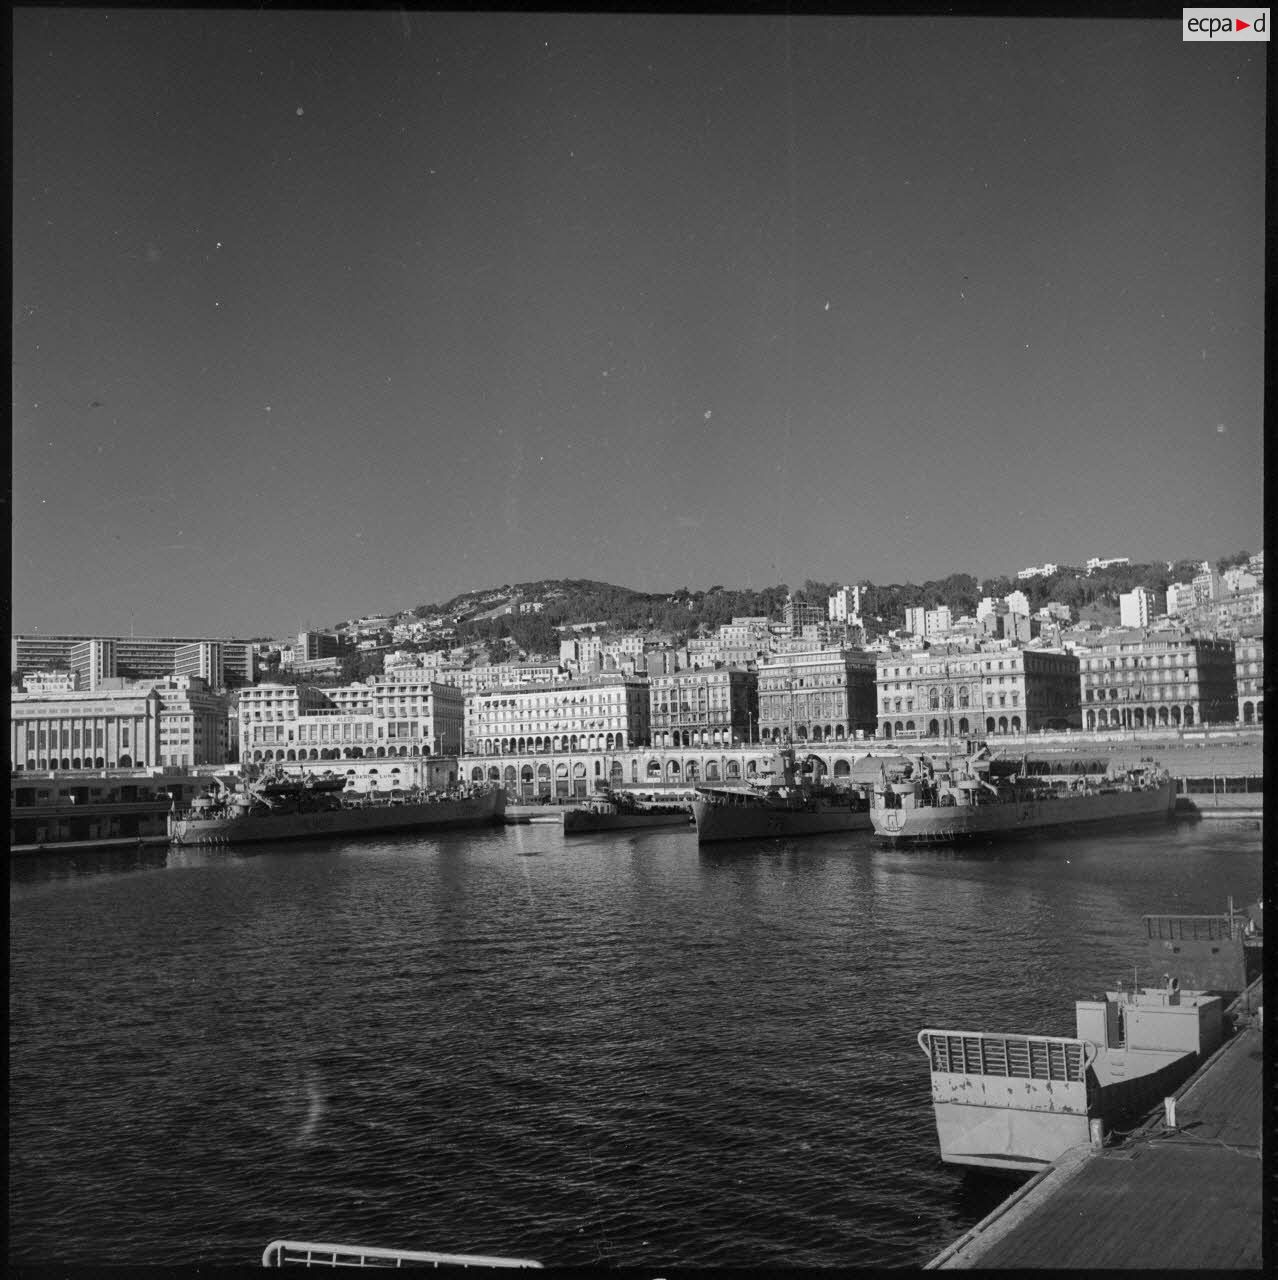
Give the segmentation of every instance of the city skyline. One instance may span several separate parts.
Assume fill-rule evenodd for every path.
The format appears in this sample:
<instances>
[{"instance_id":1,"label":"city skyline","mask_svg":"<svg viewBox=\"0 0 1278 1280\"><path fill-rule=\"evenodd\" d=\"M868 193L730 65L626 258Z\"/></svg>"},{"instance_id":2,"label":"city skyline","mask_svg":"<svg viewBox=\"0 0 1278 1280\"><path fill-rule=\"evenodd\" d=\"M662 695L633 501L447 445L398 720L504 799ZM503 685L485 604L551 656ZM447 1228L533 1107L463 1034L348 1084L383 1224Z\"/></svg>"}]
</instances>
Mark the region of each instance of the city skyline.
<instances>
[{"instance_id":1,"label":"city skyline","mask_svg":"<svg viewBox=\"0 0 1278 1280\"><path fill-rule=\"evenodd\" d=\"M996 577L1042 561L1209 559L1261 546L1265 57L1252 46L1185 44L1174 20L800 18L25 9L14 12L13 632L269 635L539 578L592 578L651 592L839 580L922 581L961 572Z\"/></svg>"}]
</instances>

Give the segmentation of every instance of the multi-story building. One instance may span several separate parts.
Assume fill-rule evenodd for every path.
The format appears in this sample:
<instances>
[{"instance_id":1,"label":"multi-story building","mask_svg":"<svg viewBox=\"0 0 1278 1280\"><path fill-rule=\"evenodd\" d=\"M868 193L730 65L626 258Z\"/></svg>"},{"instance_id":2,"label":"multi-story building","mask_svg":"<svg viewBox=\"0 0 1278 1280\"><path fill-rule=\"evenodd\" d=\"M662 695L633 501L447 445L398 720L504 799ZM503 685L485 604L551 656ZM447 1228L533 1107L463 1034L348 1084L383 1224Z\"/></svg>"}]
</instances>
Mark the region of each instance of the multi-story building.
<instances>
[{"instance_id":1,"label":"multi-story building","mask_svg":"<svg viewBox=\"0 0 1278 1280\"><path fill-rule=\"evenodd\" d=\"M800 636L805 625L820 623L826 620L826 611L819 606L796 600L788 596L783 609L783 626L785 633L793 637Z\"/></svg>"},{"instance_id":2,"label":"multi-story building","mask_svg":"<svg viewBox=\"0 0 1278 1280\"><path fill-rule=\"evenodd\" d=\"M1194 576L1191 583L1196 605L1201 607L1212 604L1221 594L1221 576L1210 561L1203 561L1199 573Z\"/></svg>"},{"instance_id":3,"label":"multi-story building","mask_svg":"<svg viewBox=\"0 0 1278 1280\"><path fill-rule=\"evenodd\" d=\"M846 623L857 626L861 625L861 605L863 593L863 587L859 585L846 585L837 589L828 599L828 619L832 622Z\"/></svg>"},{"instance_id":4,"label":"multi-story building","mask_svg":"<svg viewBox=\"0 0 1278 1280\"><path fill-rule=\"evenodd\" d=\"M349 637L333 632L303 630L298 633L294 656L294 665L325 659L341 658L352 646Z\"/></svg>"},{"instance_id":5,"label":"multi-story building","mask_svg":"<svg viewBox=\"0 0 1278 1280\"><path fill-rule=\"evenodd\" d=\"M842 648L823 648L773 654L760 659L758 670L759 741L781 742L791 739L797 742L841 741L858 735L873 734L875 723L875 654Z\"/></svg>"},{"instance_id":6,"label":"multi-story building","mask_svg":"<svg viewBox=\"0 0 1278 1280\"><path fill-rule=\"evenodd\" d=\"M1079 660L1068 654L1044 650L1010 648L957 654L930 651L879 655L877 669L879 735L885 738L908 736L944 737L1074 728L1081 726L1078 696Z\"/></svg>"},{"instance_id":7,"label":"multi-story building","mask_svg":"<svg viewBox=\"0 0 1278 1280\"><path fill-rule=\"evenodd\" d=\"M117 671L135 678L160 678L174 673L177 648L210 640L222 644L224 672L241 683L251 683L256 673L256 645L230 638L208 637L100 637L69 635L16 634L12 638L13 660L11 669L23 672L48 668L55 664L71 665L72 650L75 645L90 640L108 640L114 645Z\"/></svg>"},{"instance_id":8,"label":"multi-story building","mask_svg":"<svg viewBox=\"0 0 1278 1280\"><path fill-rule=\"evenodd\" d=\"M1003 598L1010 613L1028 617L1032 611L1028 598L1022 590L1015 589Z\"/></svg>"},{"instance_id":9,"label":"multi-story building","mask_svg":"<svg viewBox=\"0 0 1278 1280\"><path fill-rule=\"evenodd\" d=\"M1238 708L1234 663L1234 644L1230 641L1168 633L1110 638L1080 654L1080 689L1085 728L1135 728L1233 722Z\"/></svg>"},{"instance_id":10,"label":"multi-story building","mask_svg":"<svg viewBox=\"0 0 1278 1280\"><path fill-rule=\"evenodd\" d=\"M458 688L423 679L417 682L376 678L370 682L323 690L303 685L264 684L240 693L240 759L245 762L293 762L460 754L465 698Z\"/></svg>"},{"instance_id":11,"label":"multi-story building","mask_svg":"<svg viewBox=\"0 0 1278 1280\"><path fill-rule=\"evenodd\" d=\"M1125 627L1139 628L1148 626L1151 617L1154 597L1146 588L1137 586L1131 592L1119 594L1120 624Z\"/></svg>"},{"instance_id":12,"label":"multi-story building","mask_svg":"<svg viewBox=\"0 0 1278 1280\"><path fill-rule=\"evenodd\" d=\"M104 681L117 678L116 642L109 639L91 639L78 642L71 647L70 667L78 678L79 687L92 690L101 687Z\"/></svg>"},{"instance_id":13,"label":"multi-story building","mask_svg":"<svg viewBox=\"0 0 1278 1280\"><path fill-rule=\"evenodd\" d=\"M933 609L927 609L923 607L905 608L905 626L907 631L921 638L929 640L936 638L948 632L952 624L951 609L946 605L940 605Z\"/></svg>"},{"instance_id":14,"label":"multi-story building","mask_svg":"<svg viewBox=\"0 0 1278 1280\"><path fill-rule=\"evenodd\" d=\"M758 678L756 673L742 668L719 667L677 672L649 677L651 742L654 747L687 747L733 745L752 741L758 721Z\"/></svg>"},{"instance_id":15,"label":"multi-story building","mask_svg":"<svg viewBox=\"0 0 1278 1280\"><path fill-rule=\"evenodd\" d=\"M1058 565L1049 562L1039 566L1031 566L1018 571L1017 576L1018 580L1026 580L1042 576L1050 576L1057 572Z\"/></svg>"},{"instance_id":16,"label":"multi-story building","mask_svg":"<svg viewBox=\"0 0 1278 1280\"><path fill-rule=\"evenodd\" d=\"M1096 570L1130 563L1130 559L1126 557L1100 558L1093 557L1087 560L1085 564L1086 571L1089 575Z\"/></svg>"},{"instance_id":17,"label":"multi-story building","mask_svg":"<svg viewBox=\"0 0 1278 1280\"><path fill-rule=\"evenodd\" d=\"M175 652L174 676L197 676L205 680L210 688L217 689L226 687L222 643L215 641L200 641L195 643L178 646Z\"/></svg>"},{"instance_id":18,"label":"multi-story building","mask_svg":"<svg viewBox=\"0 0 1278 1280\"><path fill-rule=\"evenodd\" d=\"M1192 584L1184 583L1173 583L1168 586L1166 593L1166 612L1169 617L1176 617L1186 615L1194 609L1197 603L1194 589Z\"/></svg>"},{"instance_id":19,"label":"multi-story building","mask_svg":"<svg viewBox=\"0 0 1278 1280\"><path fill-rule=\"evenodd\" d=\"M647 744L650 736L648 678L602 673L550 687L510 686L468 696L465 707L465 751L485 755L621 750Z\"/></svg>"},{"instance_id":20,"label":"multi-story building","mask_svg":"<svg viewBox=\"0 0 1278 1280\"><path fill-rule=\"evenodd\" d=\"M213 691L209 682L199 675L173 676L154 685L161 698L157 764L164 766L190 766L224 764L233 756L233 744L229 730L228 701L225 695Z\"/></svg>"},{"instance_id":21,"label":"multi-story building","mask_svg":"<svg viewBox=\"0 0 1278 1280\"><path fill-rule=\"evenodd\" d=\"M1264 588L1259 586L1253 589L1224 595L1210 606L1205 612L1205 621L1208 628L1221 635L1237 636L1260 633L1263 629L1264 597Z\"/></svg>"},{"instance_id":22,"label":"multi-story building","mask_svg":"<svg viewBox=\"0 0 1278 1280\"><path fill-rule=\"evenodd\" d=\"M79 677L75 671L53 670L45 672L31 672L24 676L22 683L24 691L31 693L66 692L80 688Z\"/></svg>"},{"instance_id":23,"label":"multi-story building","mask_svg":"<svg viewBox=\"0 0 1278 1280\"><path fill-rule=\"evenodd\" d=\"M1237 695L1237 720L1244 725L1263 725L1264 671L1264 644L1263 635L1239 640L1235 644L1235 672Z\"/></svg>"},{"instance_id":24,"label":"multi-story building","mask_svg":"<svg viewBox=\"0 0 1278 1280\"><path fill-rule=\"evenodd\" d=\"M117 679L97 689L11 694L11 771L130 769L169 765L223 764L228 759L227 704L225 697L213 694L199 677L132 682Z\"/></svg>"}]
</instances>

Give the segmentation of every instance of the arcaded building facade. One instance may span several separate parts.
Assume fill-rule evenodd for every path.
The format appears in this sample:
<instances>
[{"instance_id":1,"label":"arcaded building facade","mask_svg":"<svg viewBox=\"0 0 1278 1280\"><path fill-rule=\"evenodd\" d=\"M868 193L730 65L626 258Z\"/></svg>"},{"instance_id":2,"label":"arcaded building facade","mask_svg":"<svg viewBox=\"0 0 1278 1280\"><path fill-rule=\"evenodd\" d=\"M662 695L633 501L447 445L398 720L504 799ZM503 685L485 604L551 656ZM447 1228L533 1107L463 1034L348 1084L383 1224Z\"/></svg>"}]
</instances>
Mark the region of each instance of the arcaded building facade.
<instances>
[{"instance_id":1,"label":"arcaded building facade","mask_svg":"<svg viewBox=\"0 0 1278 1280\"><path fill-rule=\"evenodd\" d=\"M1237 720L1242 725L1263 725L1264 673L1264 641L1262 636L1238 640L1235 645L1235 661L1237 700Z\"/></svg>"},{"instance_id":2,"label":"arcaded building facade","mask_svg":"<svg viewBox=\"0 0 1278 1280\"><path fill-rule=\"evenodd\" d=\"M468 696L465 709L465 741L467 754L496 755L577 751L613 751L644 745L650 740L648 679L604 673L550 687L524 686L502 688Z\"/></svg>"},{"instance_id":3,"label":"arcaded building facade","mask_svg":"<svg viewBox=\"0 0 1278 1280\"><path fill-rule=\"evenodd\" d=\"M1078 659L1071 654L1042 650L1011 648L965 654L925 651L880 655L877 673L879 736L947 738L972 734L988 735L1081 727Z\"/></svg>"},{"instance_id":4,"label":"arcaded building facade","mask_svg":"<svg viewBox=\"0 0 1278 1280\"><path fill-rule=\"evenodd\" d=\"M1085 728L1185 727L1210 723L1233 723L1238 713L1234 641L1166 634L1153 636L1138 635L1105 643L1081 654L1080 689Z\"/></svg>"},{"instance_id":5,"label":"arcaded building facade","mask_svg":"<svg viewBox=\"0 0 1278 1280\"><path fill-rule=\"evenodd\" d=\"M875 732L875 654L841 648L822 648L773 655L760 660L758 670L759 742L784 742L787 738L806 743L840 741Z\"/></svg>"},{"instance_id":6,"label":"arcaded building facade","mask_svg":"<svg viewBox=\"0 0 1278 1280\"><path fill-rule=\"evenodd\" d=\"M758 678L756 673L739 666L680 671L650 676L651 745L658 747L722 746L751 742L758 725Z\"/></svg>"}]
</instances>

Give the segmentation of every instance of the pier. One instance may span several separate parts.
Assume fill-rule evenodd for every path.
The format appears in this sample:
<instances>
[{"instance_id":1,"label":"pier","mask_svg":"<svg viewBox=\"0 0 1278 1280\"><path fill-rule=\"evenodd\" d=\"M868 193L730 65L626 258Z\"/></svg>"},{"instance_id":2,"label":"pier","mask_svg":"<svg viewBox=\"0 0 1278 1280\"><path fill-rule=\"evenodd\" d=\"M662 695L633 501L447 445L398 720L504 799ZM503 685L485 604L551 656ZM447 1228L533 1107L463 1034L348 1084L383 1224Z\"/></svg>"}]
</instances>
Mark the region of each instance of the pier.
<instances>
[{"instance_id":1,"label":"pier","mask_svg":"<svg viewBox=\"0 0 1278 1280\"><path fill-rule=\"evenodd\" d=\"M1262 1268L1263 978L1255 982L1229 1007L1238 1029L1158 1111L1118 1145L1098 1150L1087 1144L1075 1147L1016 1191L1002 1205L928 1263L925 1269L1094 1269L1159 1268L1203 1270Z\"/></svg>"}]
</instances>

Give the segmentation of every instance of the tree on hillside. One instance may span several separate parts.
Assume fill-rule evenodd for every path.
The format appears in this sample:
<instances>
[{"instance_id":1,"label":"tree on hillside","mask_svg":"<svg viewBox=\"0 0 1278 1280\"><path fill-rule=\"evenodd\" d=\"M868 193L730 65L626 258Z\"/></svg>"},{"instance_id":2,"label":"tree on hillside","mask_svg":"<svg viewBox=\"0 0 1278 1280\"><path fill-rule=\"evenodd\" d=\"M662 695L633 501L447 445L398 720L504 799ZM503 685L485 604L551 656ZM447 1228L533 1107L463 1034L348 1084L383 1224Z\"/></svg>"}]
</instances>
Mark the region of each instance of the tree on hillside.
<instances>
[{"instance_id":1,"label":"tree on hillside","mask_svg":"<svg viewBox=\"0 0 1278 1280\"><path fill-rule=\"evenodd\" d=\"M1245 549L1219 559L1216 563L1217 570L1222 573L1228 569L1240 565L1245 565L1253 554Z\"/></svg>"}]
</instances>

